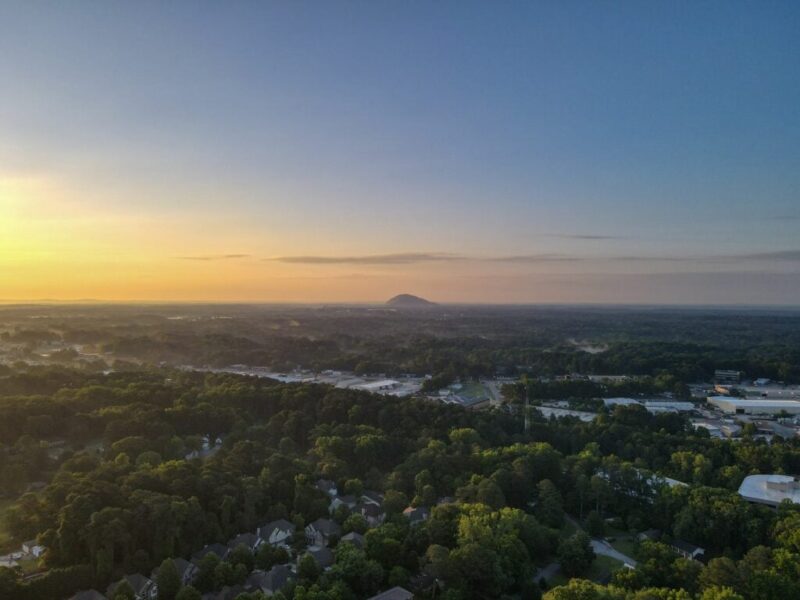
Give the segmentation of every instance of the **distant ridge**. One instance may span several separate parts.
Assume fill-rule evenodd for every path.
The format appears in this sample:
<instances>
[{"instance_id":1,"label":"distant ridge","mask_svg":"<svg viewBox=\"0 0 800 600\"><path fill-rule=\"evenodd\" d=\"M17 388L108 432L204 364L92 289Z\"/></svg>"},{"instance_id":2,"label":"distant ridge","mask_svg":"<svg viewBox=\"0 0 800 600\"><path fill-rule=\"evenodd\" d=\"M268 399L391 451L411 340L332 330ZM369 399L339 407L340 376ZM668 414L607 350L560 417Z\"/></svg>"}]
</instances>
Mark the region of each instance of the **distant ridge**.
<instances>
[{"instance_id":1,"label":"distant ridge","mask_svg":"<svg viewBox=\"0 0 800 600\"><path fill-rule=\"evenodd\" d=\"M402 294L395 296L387 301L387 305L399 308L419 308L436 306L436 304L420 297L409 294Z\"/></svg>"}]
</instances>

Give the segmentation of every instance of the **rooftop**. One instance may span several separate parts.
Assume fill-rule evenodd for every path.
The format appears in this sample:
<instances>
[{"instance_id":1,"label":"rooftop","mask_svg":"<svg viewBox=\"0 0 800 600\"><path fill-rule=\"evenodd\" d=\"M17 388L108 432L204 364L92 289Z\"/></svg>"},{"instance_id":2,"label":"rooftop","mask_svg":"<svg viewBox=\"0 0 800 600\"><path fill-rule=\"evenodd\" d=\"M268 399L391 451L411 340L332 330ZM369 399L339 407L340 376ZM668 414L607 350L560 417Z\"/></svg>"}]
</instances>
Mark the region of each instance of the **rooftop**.
<instances>
[{"instance_id":1,"label":"rooftop","mask_svg":"<svg viewBox=\"0 0 800 600\"><path fill-rule=\"evenodd\" d=\"M738 493L746 500L754 502L776 506L785 500L800 504L800 483L792 476L776 474L763 474L761 475L750 475L745 478L739 488Z\"/></svg>"}]
</instances>

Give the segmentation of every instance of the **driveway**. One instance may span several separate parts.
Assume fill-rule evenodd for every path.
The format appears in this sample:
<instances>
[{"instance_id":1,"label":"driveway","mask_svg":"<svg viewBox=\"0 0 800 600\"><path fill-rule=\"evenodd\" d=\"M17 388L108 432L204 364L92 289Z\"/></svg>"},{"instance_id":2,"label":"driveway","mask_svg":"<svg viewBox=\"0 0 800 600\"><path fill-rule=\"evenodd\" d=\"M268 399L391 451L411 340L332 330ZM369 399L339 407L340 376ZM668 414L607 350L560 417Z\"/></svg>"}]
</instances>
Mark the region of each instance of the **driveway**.
<instances>
[{"instance_id":1,"label":"driveway","mask_svg":"<svg viewBox=\"0 0 800 600\"><path fill-rule=\"evenodd\" d=\"M608 543L603 540L597 539L592 539L591 542L592 548L596 554L608 556L623 562L633 567L636 567L638 561L616 550Z\"/></svg>"}]
</instances>

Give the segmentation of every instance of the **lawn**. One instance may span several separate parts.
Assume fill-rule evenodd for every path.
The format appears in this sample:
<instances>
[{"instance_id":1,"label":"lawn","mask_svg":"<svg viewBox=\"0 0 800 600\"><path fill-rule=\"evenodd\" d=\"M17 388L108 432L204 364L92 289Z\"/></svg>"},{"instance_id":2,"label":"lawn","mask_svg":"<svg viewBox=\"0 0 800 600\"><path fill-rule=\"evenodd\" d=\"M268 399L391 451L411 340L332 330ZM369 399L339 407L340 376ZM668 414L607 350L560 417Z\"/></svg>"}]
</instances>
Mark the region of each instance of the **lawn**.
<instances>
[{"instance_id":1,"label":"lawn","mask_svg":"<svg viewBox=\"0 0 800 600\"><path fill-rule=\"evenodd\" d=\"M459 395L467 398L474 399L490 398L492 397L488 389L480 382L470 381L463 383L461 389L455 390L454 392Z\"/></svg>"},{"instance_id":2,"label":"lawn","mask_svg":"<svg viewBox=\"0 0 800 600\"><path fill-rule=\"evenodd\" d=\"M635 551L637 543L634 537L624 537L622 538L616 538L614 542L610 542L611 546L616 550L630 557L635 557Z\"/></svg>"},{"instance_id":3,"label":"lawn","mask_svg":"<svg viewBox=\"0 0 800 600\"><path fill-rule=\"evenodd\" d=\"M614 558L602 555L597 555L585 577L587 579L598 581L605 576L623 567L623 563L620 561Z\"/></svg>"},{"instance_id":4,"label":"lawn","mask_svg":"<svg viewBox=\"0 0 800 600\"><path fill-rule=\"evenodd\" d=\"M579 578L597 581L609 574L623 567L623 563L613 558L601 555L597 555L589 570ZM548 589L567 584L571 578L567 577L559 570L557 574L547 581Z\"/></svg>"}]
</instances>

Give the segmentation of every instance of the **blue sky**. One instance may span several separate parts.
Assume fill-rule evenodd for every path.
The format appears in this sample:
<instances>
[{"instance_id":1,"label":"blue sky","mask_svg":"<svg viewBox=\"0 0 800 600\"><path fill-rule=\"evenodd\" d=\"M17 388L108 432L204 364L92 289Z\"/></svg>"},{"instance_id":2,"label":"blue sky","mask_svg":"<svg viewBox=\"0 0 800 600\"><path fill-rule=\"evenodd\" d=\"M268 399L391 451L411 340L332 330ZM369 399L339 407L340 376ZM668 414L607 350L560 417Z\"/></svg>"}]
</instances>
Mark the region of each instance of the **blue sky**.
<instances>
[{"instance_id":1,"label":"blue sky","mask_svg":"<svg viewBox=\"0 0 800 600\"><path fill-rule=\"evenodd\" d=\"M393 2L194 3L6 2L0 10L0 172L16 199L6 203L7 219L30 240L48 214L60 214L62 228L91 241L70 263L63 247L8 245L0 249L28 265L33 254L63 273L86 266L93 247L116 256L117 266L186 283L148 290L152 299L218 299L222 285L204 288L177 257L212 258L236 254L236 276L222 277L235 300L373 300L395 291L421 292L449 301L625 301L614 281L636 281L629 301L665 301L794 303L800 280L800 9L793 2ZM61 276L58 286L117 298L112 285ZM44 294L48 270L42 261L40 281L28 288L15 277L13 295ZM205 269L231 273L231 260L202 260ZM665 285L677 277L689 278L687 285ZM762 277L778 278L780 285L761 285Z\"/></svg>"}]
</instances>

